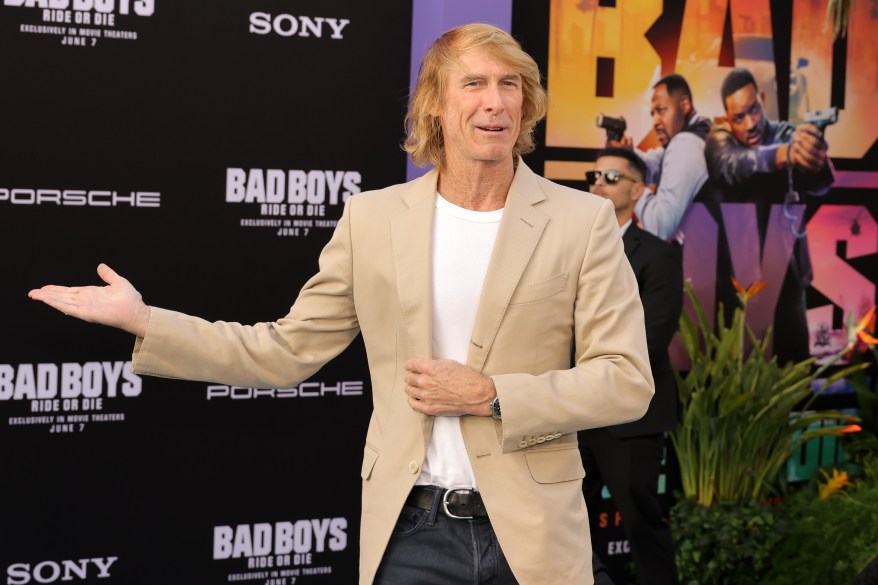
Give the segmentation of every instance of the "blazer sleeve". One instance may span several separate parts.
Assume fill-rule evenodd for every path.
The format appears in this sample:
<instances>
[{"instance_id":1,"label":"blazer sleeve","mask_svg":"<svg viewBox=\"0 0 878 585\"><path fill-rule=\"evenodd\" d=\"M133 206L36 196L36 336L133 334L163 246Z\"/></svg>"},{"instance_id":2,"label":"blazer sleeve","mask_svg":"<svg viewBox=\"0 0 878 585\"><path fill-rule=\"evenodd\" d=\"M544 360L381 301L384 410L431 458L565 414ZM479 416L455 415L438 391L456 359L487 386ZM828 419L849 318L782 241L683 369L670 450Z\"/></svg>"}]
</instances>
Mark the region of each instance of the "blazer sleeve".
<instances>
[{"instance_id":1,"label":"blazer sleeve","mask_svg":"<svg viewBox=\"0 0 878 585\"><path fill-rule=\"evenodd\" d=\"M502 450L507 453L528 446L527 437L552 433L570 433L578 430L630 422L644 416L654 392L645 335L644 315L635 278L624 252L612 204L603 200L594 218L579 273L574 307L575 367L565 370L553 370L537 375L515 373L492 375L502 408ZM557 310L571 310L560 305Z\"/></svg>"},{"instance_id":2,"label":"blazer sleeve","mask_svg":"<svg viewBox=\"0 0 878 585\"><path fill-rule=\"evenodd\" d=\"M353 300L349 200L332 237L321 253L319 259L319 271L304 286L288 314L280 320L252 325L220 321L214 322L153 306L145 337L136 339L133 357L133 369L138 373L164 377L215 382L233 385L263 388L292 386L309 377L346 348L360 331Z\"/></svg>"}]
</instances>

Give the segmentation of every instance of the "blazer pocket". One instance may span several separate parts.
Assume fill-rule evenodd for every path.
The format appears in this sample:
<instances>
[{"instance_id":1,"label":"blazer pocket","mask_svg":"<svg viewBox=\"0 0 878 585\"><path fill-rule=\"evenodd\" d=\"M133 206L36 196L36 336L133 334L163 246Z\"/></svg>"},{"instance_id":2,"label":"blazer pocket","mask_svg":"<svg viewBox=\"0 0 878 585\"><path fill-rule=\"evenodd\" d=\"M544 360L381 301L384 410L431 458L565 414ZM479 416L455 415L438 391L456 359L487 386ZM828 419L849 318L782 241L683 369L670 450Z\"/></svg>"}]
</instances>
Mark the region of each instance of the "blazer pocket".
<instances>
[{"instance_id":1,"label":"blazer pocket","mask_svg":"<svg viewBox=\"0 0 878 585\"><path fill-rule=\"evenodd\" d=\"M364 451L364 456L361 471L361 477L365 480L369 480L375 464L379 456L379 452L368 444L366 444Z\"/></svg>"},{"instance_id":2,"label":"blazer pocket","mask_svg":"<svg viewBox=\"0 0 878 585\"><path fill-rule=\"evenodd\" d=\"M585 478L585 472L582 462L580 451L577 446L567 448L549 450L529 451L525 452L525 457L530 473L535 481L542 484L557 483Z\"/></svg>"},{"instance_id":3,"label":"blazer pocket","mask_svg":"<svg viewBox=\"0 0 878 585\"><path fill-rule=\"evenodd\" d=\"M518 287L514 292L509 303L511 305L528 303L542 300L550 297L563 291L566 285L568 273L564 272L542 282Z\"/></svg>"}]
</instances>

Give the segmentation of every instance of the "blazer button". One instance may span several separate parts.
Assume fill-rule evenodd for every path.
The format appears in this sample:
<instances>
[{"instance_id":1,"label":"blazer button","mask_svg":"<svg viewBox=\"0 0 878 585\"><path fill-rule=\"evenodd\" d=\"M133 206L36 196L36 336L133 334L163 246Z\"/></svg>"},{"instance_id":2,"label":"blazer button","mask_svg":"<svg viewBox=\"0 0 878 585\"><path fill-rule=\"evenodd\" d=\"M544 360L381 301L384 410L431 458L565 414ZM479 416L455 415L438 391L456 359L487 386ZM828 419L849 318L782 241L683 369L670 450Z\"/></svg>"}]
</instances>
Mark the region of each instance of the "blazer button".
<instances>
[{"instance_id":1,"label":"blazer button","mask_svg":"<svg viewBox=\"0 0 878 585\"><path fill-rule=\"evenodd\" d=\"M546 441L546 437L542 436L541 436L537 438L536 441L539 444L543 443Z\"/></svg>"},{"instance_id":2,"label":"blazer button","mask_svg":"<svg viewBox=\"0 0 878 585\"><path fill-rule=\"evenodd\" d=\"M555 433L553 438L555 438L556 439L561 437L562 435L562 433L558 432L556 433Z\"/></svg>"},{"instance_id":3,"label":"blazer button","mask_svg":"<svg viewBox=\"0 0 878 585\"><path fill-rule=\"evenodd\" d=\"M420 467L419 463L413 460L410 462L408 467L411 474L418 474L420 471Z\"/></svg>"},{"instance_id":4,"label":"blazer button","mask_svg":"<svg viewBox=\"0 0 878 585\"><path fill-rule=\"evenodd\" d=\"M527 441L529 446L532 446L536 444L537 442L535 438L533 437L532 437Z\"/></svg>"},{"instance_id":5,"label":"blazer button","mask_svg":"<svg viewBox=\"0 0 878 585\"><path fill-rule=\"evenodd\" d=\"M524 448L525 448L529 445L528 444L527 440L523 440L519 443L519 447Z\"/></svg>"}]
</instances>

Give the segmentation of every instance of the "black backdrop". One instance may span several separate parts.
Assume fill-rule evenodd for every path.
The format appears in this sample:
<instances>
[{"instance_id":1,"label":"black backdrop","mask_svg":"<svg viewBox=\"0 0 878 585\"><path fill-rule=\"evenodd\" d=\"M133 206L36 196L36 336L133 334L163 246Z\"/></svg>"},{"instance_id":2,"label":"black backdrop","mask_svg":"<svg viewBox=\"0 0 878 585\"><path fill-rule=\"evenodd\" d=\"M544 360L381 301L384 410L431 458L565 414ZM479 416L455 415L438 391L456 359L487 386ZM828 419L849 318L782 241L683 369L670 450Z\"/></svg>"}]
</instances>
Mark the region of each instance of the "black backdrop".
<instances>
[{"instance_id":1,"label":"black backdrop","mask_svg":"<svg viewBox=\"0 0 878 585\"><path fill-rule=\"evenodd\" d=\"M411 2L356 3L344 1L158 2L150 16L121 13L122 1L113 8L114 26L46 23L40 6L0 6L2 162L0 166L0 241L3 251L1 378L12 398L1 402L0 445L0 563L10 582L24 582L27 563L36 581L66 576L71 559L94 580L100 567L78 559L117 557L108 571L116 583L220 583L251 571L246 558L214 559L225 554L214 540L215 527L243 525L252 537L258 524L334 519L344 537L331 549L301 524L287 568L331 570L331 575L299 576L299 582L355 583L359 522L359 466L371 398L360 342L311 380L315 385L255 398L250 390L214 388L208 400L208 385L143 377L123 396L124 374L116 384L109 381L131 357L131 336L65 318L26 299L26 290L47 283L96 284L95 266L103 260L130 279L149 302L214 319L254 322L282 316L309 275L341 209L341 197L332 205L325 171L362 191L405 180L405 159L399 145L408 86ZM314 215L263 216L256 178L247 202L227 201L227 170L240 168L251 176L314 170L311 194ZM61 35L26 25L131 31L137 39ZM248 32L252 12L280 15L279 33ZM248 225L248 220L313 221L279 236L279 227ZM323 29L301 37L304 16ZM332 28L316 17L333 18L341 38L331 38ZM88 416L71 423L41 417ZM54 410L32 413L34 403ZM235 555L248 549L243 539Z\"/></svg>"}]
</instances>

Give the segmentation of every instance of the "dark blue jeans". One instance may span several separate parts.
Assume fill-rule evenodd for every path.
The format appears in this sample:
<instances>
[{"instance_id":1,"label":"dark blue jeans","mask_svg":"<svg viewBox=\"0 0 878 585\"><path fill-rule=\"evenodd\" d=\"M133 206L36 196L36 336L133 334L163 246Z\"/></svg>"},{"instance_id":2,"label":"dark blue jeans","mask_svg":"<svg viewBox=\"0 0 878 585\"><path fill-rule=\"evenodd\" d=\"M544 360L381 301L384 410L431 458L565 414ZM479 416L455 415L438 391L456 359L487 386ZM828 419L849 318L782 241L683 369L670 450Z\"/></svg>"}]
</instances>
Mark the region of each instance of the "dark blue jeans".
<instances>
[{"instance_id":1,"label":"dark blue jeans","mask_svg":"<svg viewBox=\"0 0 878 585\"><path fill-rule=\"evenodd\" d=\"M488 518L475 518L471 520L451 519L441 509L441 490L437 492L430 512L414 507L404 506L395 527L374 581L375 585L517 585Z\"/></svg>"}]
</instances>

